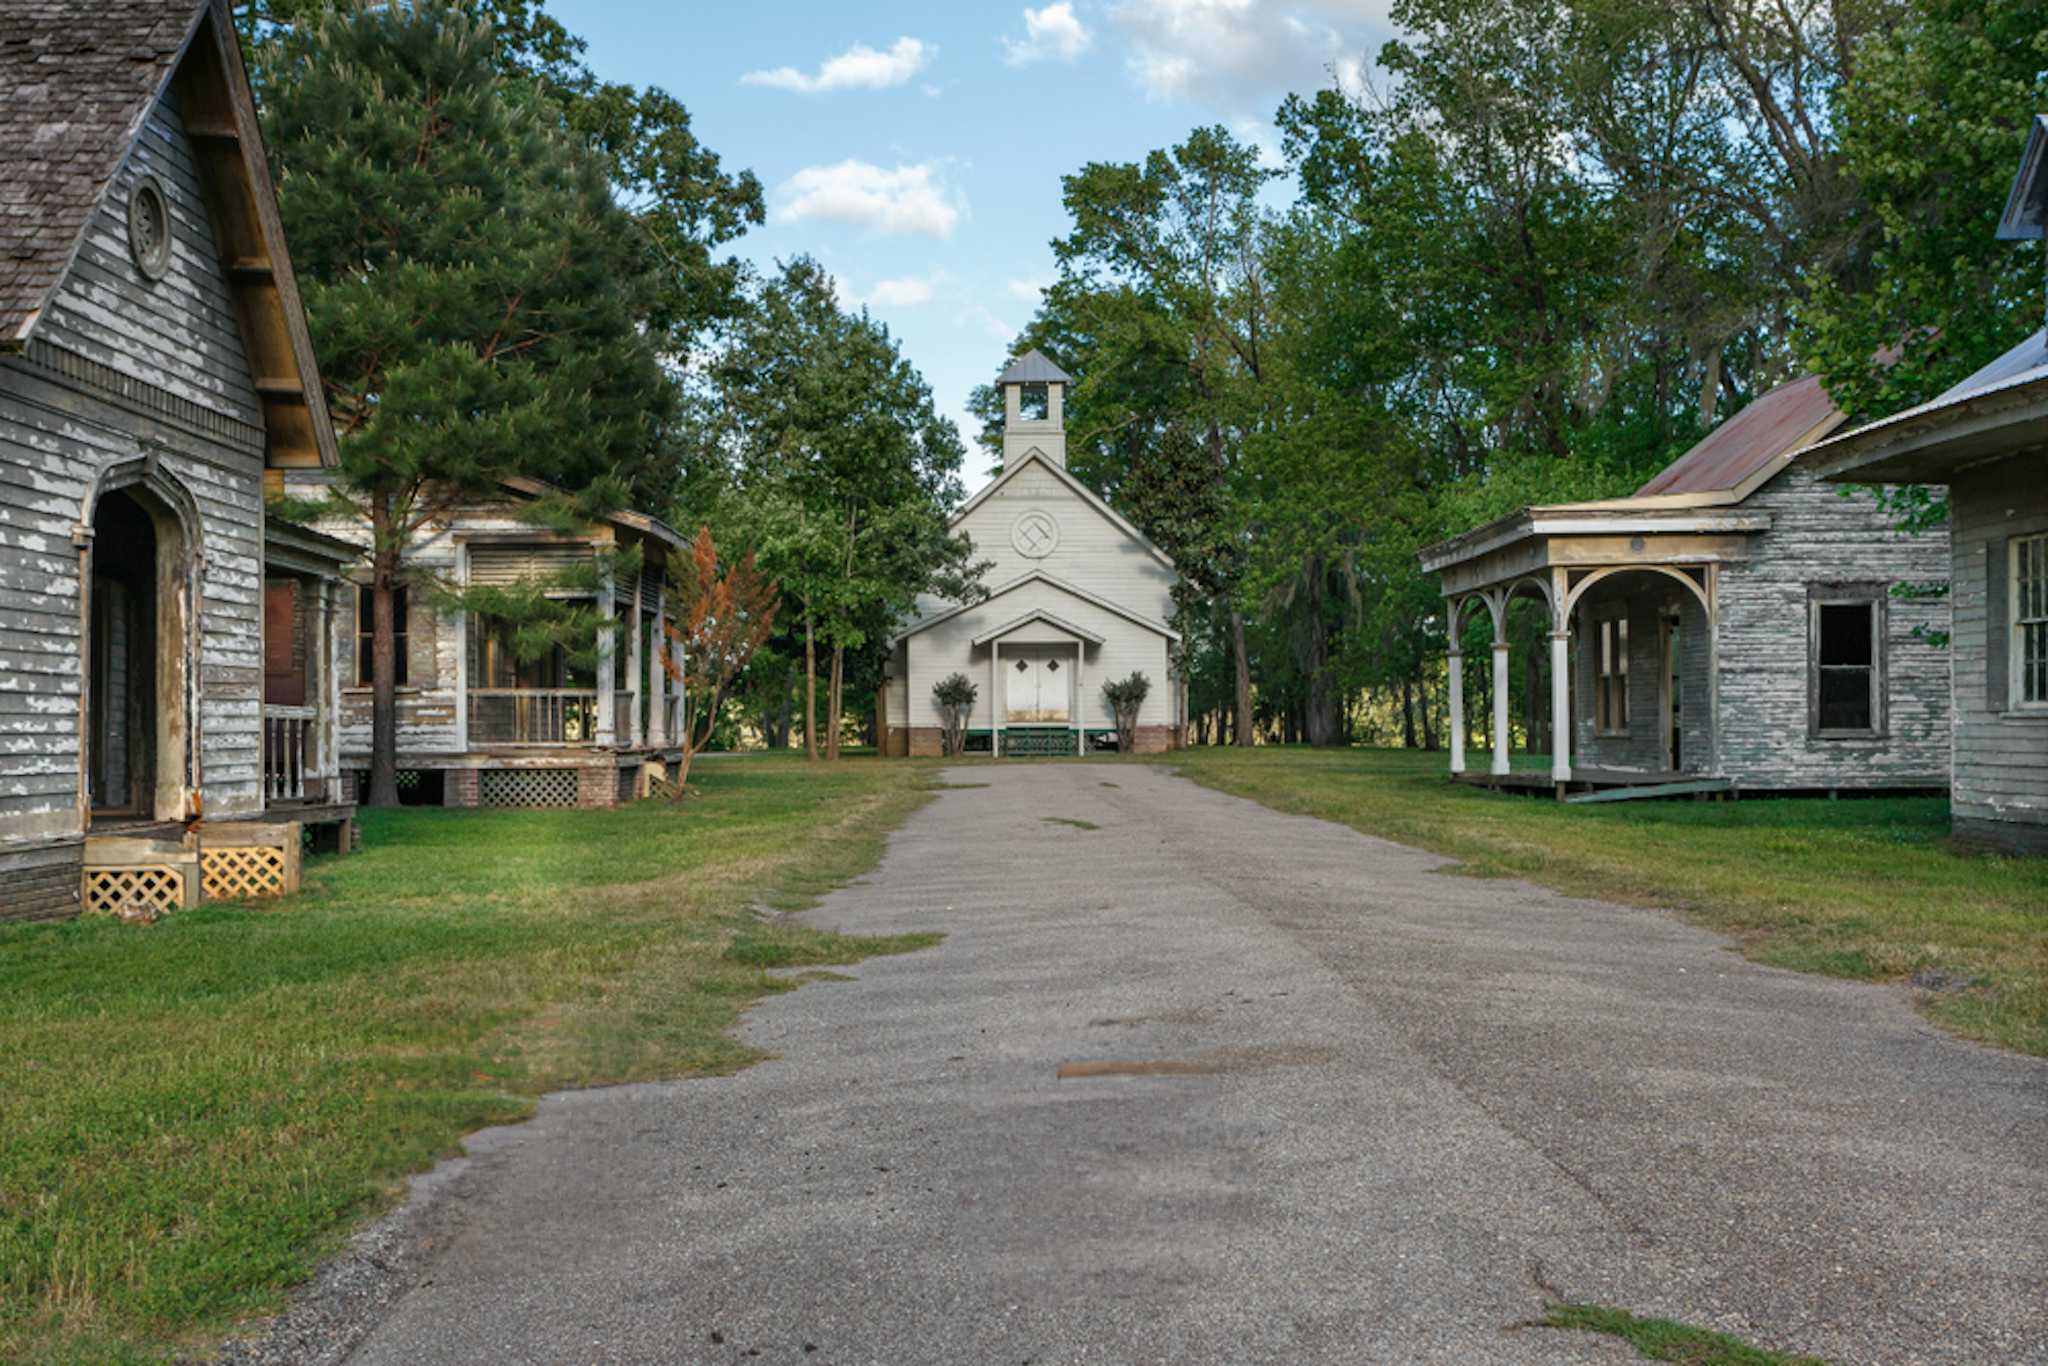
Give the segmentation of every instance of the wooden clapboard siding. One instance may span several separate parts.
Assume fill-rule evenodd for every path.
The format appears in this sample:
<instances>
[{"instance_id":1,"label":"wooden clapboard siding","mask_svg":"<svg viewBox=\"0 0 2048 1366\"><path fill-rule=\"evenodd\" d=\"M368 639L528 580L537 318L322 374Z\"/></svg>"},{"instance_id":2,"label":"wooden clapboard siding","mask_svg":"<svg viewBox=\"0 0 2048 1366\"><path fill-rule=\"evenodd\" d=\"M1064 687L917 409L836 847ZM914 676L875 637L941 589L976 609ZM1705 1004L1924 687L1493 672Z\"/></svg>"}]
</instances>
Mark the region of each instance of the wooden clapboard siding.
<instances>
[{"instance_id":1,"label":"wooden clapboard siding","mask_svg":"<svg viewBox=\"0 0 2048 1366\"><path fill-rule=\"evenodd\" d=\"M168 93L153 109L127 159L92 218L81 251L59 287L36 333L40 341L101 363L147 385L253 426L262 422L257 395L191 147L175 107L176 96ZM169 201L174 228L171 267L162 280L148 280L130 261L126 209L134 184L148 173L156 176Z\"/></svg>"},{"instance_id":2,"label":"wooden clapboard siding","mask_svg":"<svg viewBox=\"0 0 2048 1366\"><path fill-rule=\"evenodd\" d=\"M972 539L976 558L993 562L983 582L994 591L1036 572L1164 626L1171 615L1174 573L1151 548L1038 459L1017 466L961 518L954 529ZM1114 724L1101 696L1101 683L1142 669L1154 684L1138 719L1143 727L1173 726L1178 716L1165 636L1048 582L1031 582L908 637L889 698L890 725L923 728L942 724L931 690L941 678L962 671L982 689L971 724L980 727L999 715L1003 697L990 695L989 648L973 646L972 639L1039 609L1102 637L1104 644L1080 646L1081 670L1074 721L1091 729ZM1050 515L1060 530L1056 547L1043 558L1022 554L1011 538L1019 518L1034 510ZM928 618L947 611L951 605L929 597L919 602L918 617ZM1056 639L1042 630L1035 638Z\"/></svg>"},{"instance_id":3,"label":"wooden clapboard siding","mask_svg":"<svg viewBox=\"0 0 2048 1366\"><path fill-rule=\"evenodd\" d=\"M1572 686L1573 764L1581 767L1661 773L1666 767L1662 680L1661 621L1671 611L1679 613L1681 632L1681 772L1712 771L1711 709L1707 689L1709 652L1707 618L1699 599L1682 585L1663 575L1619 575L1588 590L1577 606ZM1628 726L1625 734L1597 734L1595 708L1600 621L1623 614L1629 622ZM1520 717L1520 669L1511 669L1510 686L1517 690L1511 702L1511 714Z\"/></svg>"},{"instance_id":4,"label":"wooden clapboard siding","mask_svg":"<svg viewBox=\"0 0 2048 1366\"><path fill-rule=\"evenodd\" d=\"M1949 538L1946 532L1902 533L1867 491L1844 492L1796 465L1751 496L1744 507L1770 512L1772 521L1748 562L1728 567L1721 576L1719 666L1722 771L1745 787L1842 788L1945 785L1950 765L1949 652L1914 635L1914 630L1948 631L1951 611L1947 599L1913 600L1891 598L1886 601L1884 734L1872 739L1815 738L1808 733L1808 591L1811 584L1838 582L1897 584L1943 580L1948 574Z\"/></svg>"},{"instance_id":5,"label":"wooden clapboard siding","mask_svg":"<svg viewBox=\"0 0 2048 1366\"><path fill-rule=\"evenodd\" d=\"M913 727L937 727L942 721L931 692L936 682L955 672L964 672L980 689L972 725L979 727L1000 714L1002 695L991 696L988 647L976 649L970 643L977 636L1037 609L1044 609L1103 639L1103 645L1084 647L1075 721L1092 728L1114 724L1101 696L1101 683L1141 669L1154 683L1141 711L1139 725L1164 726L1174 724L1174 701L1168 683L1167 640L1161 634L1139 627L1117 614L1039 581L994 598L909 638L906 723Z\"/></svg>"},{"instance_id":6,"label":"wooden clapboard siding","mask_svg":"<svg viewBox=\"0 0 2048 1366\"><path fill-rule=\"evenodd\" d=\"M1141 542L1135 539L1036 460L1022 468L970 512L955 529L973 539L977 558L995 562L985 581L992 588L1038 569L1163 624L1171 617L1173 573ZM1011 542L1011 530L1020 515L1036 507L1052 514L1061 529L1058 546L1049 558L1035 560L1020 554Z\"/></svg>"},{"instance_id":7,"label":"wooden clapboard siding","mask_svg":"<svg viewBox=\"0 0 2048 1366\"><path fill-rule=\"evenodd\" d=\"M2008 696L2003 710L1991 710L1987 631L2010 629L2005 621L1987 622L1986 595L1991 549L2017 537L2048 531L2048 451L2037 448L1963 474L1953 487L1954 727L1955 761L1953 807L1959 833L1984 841L2048 853L2048 713L2017 711Z\"/></svg>"}]
</instances>

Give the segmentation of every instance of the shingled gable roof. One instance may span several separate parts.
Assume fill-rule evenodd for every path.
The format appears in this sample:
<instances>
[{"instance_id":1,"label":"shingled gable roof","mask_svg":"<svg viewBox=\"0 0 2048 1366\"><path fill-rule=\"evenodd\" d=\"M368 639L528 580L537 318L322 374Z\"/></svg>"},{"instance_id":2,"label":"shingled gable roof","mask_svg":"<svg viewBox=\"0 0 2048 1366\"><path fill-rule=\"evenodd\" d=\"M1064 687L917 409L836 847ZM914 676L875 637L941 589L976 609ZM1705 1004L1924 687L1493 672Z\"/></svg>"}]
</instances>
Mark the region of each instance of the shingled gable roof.
<instances>
[{"instance_id":1,"label":"shingled gable roof","mask_svg":"<svg viewBox=\"0 0 2048 1366\"><path fill-rule=\"evenodd\" d=\"M999 376L996 383L1003 385L1014 383L1071 383L1071 377L1041 352L1035 348L1013 361Z\"/></svg>"},{"instance_id":2,"label":"shingled gable roof","mask_svg":"<svg viewBox=\"0 0 2048 1366\"><path fill-rule=\"evenodd\" d=\"M177 81L185 98L186 124L212 195L211 208L263 404L273 464L333 465L338 454L285 244L228 0L5 0L0 3L0 351L24 349L74 258L94 216L158 100Z\"/></svg>"}]
</instances>

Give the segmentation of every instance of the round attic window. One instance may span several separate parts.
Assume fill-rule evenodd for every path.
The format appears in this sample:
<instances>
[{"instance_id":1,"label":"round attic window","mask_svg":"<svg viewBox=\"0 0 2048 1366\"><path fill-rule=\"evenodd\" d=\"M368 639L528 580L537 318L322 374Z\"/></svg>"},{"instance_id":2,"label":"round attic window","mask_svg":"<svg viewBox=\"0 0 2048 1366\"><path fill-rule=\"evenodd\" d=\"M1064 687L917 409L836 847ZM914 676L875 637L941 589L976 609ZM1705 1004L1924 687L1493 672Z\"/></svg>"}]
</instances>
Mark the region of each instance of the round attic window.
<instances>
[{"instance_id":1,"label":"round attic window","mask_svg":"<svg viewBox=\"0 0 2048 1366\"><path fill-rule=\"evenodd\" d=\"M171 249L171 220L168 201L162 186L154 176L146 175L138 180L131 193L128 208L128 231L131 253L142 274L153 280L162 278L168 269Z\"/></svg>"},{"instance_id":2,"label":"round attic window","mask_svg":"<svg viewBox=\"0 0 2048 1366\"><path fill-rule=\"evenodd\" d=\"M1048 513L1039 509L1031 509L1022 514L1013 525L1011 536L1013 547L1023 556L1033 559L1041 559L1050 555L1059 543L1059 529L1057 521Z\"/></svg>"}]
</instances>

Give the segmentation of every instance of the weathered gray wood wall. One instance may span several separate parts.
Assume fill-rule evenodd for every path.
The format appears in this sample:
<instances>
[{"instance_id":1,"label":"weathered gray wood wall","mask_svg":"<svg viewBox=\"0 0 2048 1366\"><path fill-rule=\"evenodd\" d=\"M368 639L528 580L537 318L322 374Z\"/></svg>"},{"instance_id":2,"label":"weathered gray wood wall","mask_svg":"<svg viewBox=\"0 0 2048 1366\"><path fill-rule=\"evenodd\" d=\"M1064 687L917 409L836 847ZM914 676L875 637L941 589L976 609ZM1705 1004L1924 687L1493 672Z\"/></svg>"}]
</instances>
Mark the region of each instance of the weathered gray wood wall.
<instances>
[{"instance_id":1,"label":"weathered gray wood wall","mask_svg":"<svg viewBox=\"0 0 2048 1366\"><path fill-rule=\"evenodd\" d=\"M100 469L156 449L163 475L186 489L198 510L206 563L199 584L199 780L208 817L252 816L261 810L260 744L263 431L253 383L187 140L170 100L158 106L92 220L85 240L25 354L0 360L0 785L0 917L74 911L83 831L80 803L82 672L79 563L72 532L93 515L86 503ZM152 282L129 259L126 209L133 182L146 172L158 176L174 217L171 268Z\"/></svg>"},{"instance_id":2,"label":"weathered gray wood wall","mask_svg":"<svg viewBox=\"0 0 2048 1366\"><path fill-rule=\"evenodd\" d=\"M1672 607L1682 611L1681 770L1716 771L1743 787L1787 789L1854 789L1945 786L1949 768L1949 652L1913 632L1949 630L1950 603L1943 599L1886 599L1884 734L1871 738L1819 738L1809 734L1808 586L1836 582L1926 583L1948 577L1949 539L1947 532L1901 533L1867 492L1846 496L1795 465L1751 496L1742 506L1771 513L1771 527L1755 536L1750 561L1724 567L1719 581L1719 747L1711 726L1709 633L1703 608L1687 589L1666 577L1646 573L1618 576L1593 587L1580 601L1574 624L1574 766L1654 770L1663 766L1658 619ZM1594 734L1596 621L1625 605L1630 625L1629 733L1605 736Z\"/></svg>"},{"instance_id":3,"label":"weathered gray wood wall","mask_svg":"<svg viewBox=\"0 0 2048 1366\"><path fill-rule=\"evenodd\" d=\"M2048 713L2019 711L2009 695L1996 711L1990 677L1994 664L1987 649L1988 630L2009 631L2007 621L1987 622L1987 591L1990 575L2010 573L2004 550L2010 538L2048 532L2048 451L2036 449L1969 473L1953 487L1954 725L1955 760L1952 805L1956 834L1971 842L2048 855Z\"/></svg>"},{"instance_id":4,"label":"weathered gray wood wall","mask_svg":"<svg viewBox=\"0 0 2048 1366\"><path fill-rule=\"evenodd\" d=\"M1938 633L1950 629L1948 599L1888 599L1885 610L1885 733L1875 738L1815 738L1808 731L1808 586L1827 582L1919 583L1944 580L1949 573L1950 538L1944 529L1914 535L1899 531L1871 494L1824 484L1797 464L1758 491L1744 505L1771 513L1772 527L1759 536L1751 561L1727 568L1722 577L1719 661L1722 771L1742 786L1797 788L1945 787L1950 772L1949 651L1914 634L1916 626Z\"/></svg>"}]
</instances>

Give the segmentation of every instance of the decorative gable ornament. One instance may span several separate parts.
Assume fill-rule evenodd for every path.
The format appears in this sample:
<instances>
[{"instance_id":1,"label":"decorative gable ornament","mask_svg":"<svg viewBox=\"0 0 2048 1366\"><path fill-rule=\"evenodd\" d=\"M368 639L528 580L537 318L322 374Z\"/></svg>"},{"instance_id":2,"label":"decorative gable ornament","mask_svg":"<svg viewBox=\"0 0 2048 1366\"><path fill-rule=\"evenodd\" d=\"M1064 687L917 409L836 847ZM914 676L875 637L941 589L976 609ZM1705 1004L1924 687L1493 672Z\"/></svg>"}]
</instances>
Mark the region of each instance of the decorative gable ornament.
<instances>
[{"instance_id":1,"label":"decorative gable ornament","mask_svg":"<svg viewBox=\"0 0 2048 1366\"><path fill-rule=\"evenodd\" d=\"M130 194L127 216L128 242L132 257L143 275L153 281L162 279L169 269L171 250L171 218L168 200L162 185L154 175L145 174L138 179Z\"/></svg>"},{"instance_id":2,"label":"decorative gable ornament","mask_svg":"<svg viewBox=\"0 0 2048 1366\"><path fill-rule=\"evenodd\" d=\"M1011 528L1011 544L1018 553L1030 559L1043 559L1052 554L1059 544L1060 534L1058 522L1048 511L1034 508L1021 513Z\"/></svg>"}]
</instances>

